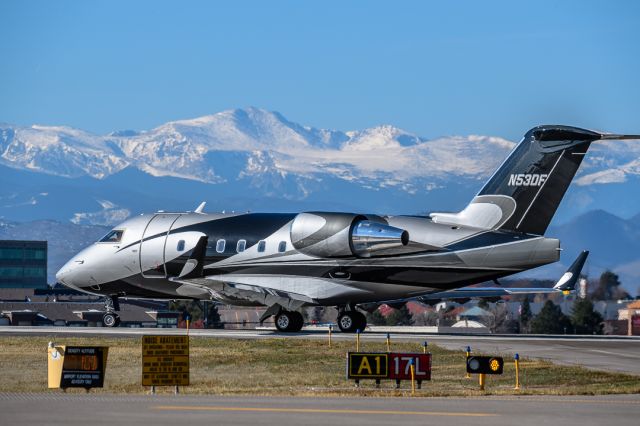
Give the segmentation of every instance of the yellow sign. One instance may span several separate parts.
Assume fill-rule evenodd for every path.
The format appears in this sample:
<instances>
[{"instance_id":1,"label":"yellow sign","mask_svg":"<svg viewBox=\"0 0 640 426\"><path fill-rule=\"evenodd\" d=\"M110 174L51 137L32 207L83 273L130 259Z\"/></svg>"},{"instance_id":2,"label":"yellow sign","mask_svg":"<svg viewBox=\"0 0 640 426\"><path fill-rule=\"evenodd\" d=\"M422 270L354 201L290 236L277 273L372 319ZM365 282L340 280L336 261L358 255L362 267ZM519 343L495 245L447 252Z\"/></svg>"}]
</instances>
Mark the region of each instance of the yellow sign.
<instances>
[{"instance_id":1,"label":"yellow sign","mask_svg":"<svg viewBox=\"0 0 640 426\"><path fill-rule=\"evenodd\" d=\"M142 341L142 386L185 386L189 385L189 336L143 336Z\"/></svg>"},{"instance_id":2,"label":"yellow sign","mask_svg":"<svg viewBox=\"0 0 640 426\"><path fill-rule=\"evenodd\" d=\"M387 378L388 374L388 353L369 353L349 352L347 355L347 379L354 379L367 378L371 379Z\"/></svg>"}]
</instances>

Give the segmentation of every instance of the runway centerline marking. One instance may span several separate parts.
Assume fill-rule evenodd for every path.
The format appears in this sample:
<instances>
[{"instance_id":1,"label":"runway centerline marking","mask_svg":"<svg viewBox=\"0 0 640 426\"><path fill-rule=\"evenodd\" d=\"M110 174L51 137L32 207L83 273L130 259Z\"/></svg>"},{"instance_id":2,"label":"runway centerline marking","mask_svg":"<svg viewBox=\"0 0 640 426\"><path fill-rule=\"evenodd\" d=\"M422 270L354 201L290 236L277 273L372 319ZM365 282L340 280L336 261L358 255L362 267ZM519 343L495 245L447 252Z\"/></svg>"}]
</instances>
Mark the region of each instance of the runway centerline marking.
<instances>
[{"instance_id":1,"label":"runway centerline marking","mask_svg":"<svg viewBox=\"0 0 640 426\"><path fill-rule=\"evenodd\" d=\"M331 414L335 414L396 415L421 416L438 416L461 417L496 417L500 414L488 413L464 413L428 411L412 411L390 410L368 410L346 409L324 409L302 408L251 407L204 406L171 405L151 406L151 409L165 411L196 411L241 412L269 412L276 413Z\"/></svg>"}]
</instances>

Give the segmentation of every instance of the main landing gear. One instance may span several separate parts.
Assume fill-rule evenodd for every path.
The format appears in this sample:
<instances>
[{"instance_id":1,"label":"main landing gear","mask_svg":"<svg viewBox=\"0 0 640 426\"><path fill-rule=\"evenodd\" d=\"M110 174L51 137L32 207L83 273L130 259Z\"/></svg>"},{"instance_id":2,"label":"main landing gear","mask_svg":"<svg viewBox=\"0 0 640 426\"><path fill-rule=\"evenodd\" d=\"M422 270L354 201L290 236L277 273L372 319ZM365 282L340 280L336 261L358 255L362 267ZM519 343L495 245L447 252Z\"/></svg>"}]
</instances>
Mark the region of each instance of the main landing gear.
<instances>
[{"instance_id":1,"label":"main landing gear","mask_svg":"<svg viewBox=\"0 0 640 426\"><path fill-rule=\"evenodd\" d=\"M337 321L338 326L342 332L349 333L354 333L359 330L363 332L366 327L367 323L365 315L359 312L354 310L348 311L341 311L338 316Z\"/></svg>"},{"instance_id":2,"label":"main landing gear","mask_svg":"<svg viewBox=\"0 0 640 426\"><path fill-rule=\"evenodd\" d=\"M116 296L112 297L107 297L105 300L105 309L106 311L102 319L103 326L108 327L118 327L121 321L119 316L116 312L120 310L118 298Z\"/></svg>"},{"instance_id":3,"label":"main landing gear","mask_svg":"<svg viewBox=\"0 0 640 426\"><path fill-rule=\"evenodd\" d=\"M275 317L275 325L278 331L285 332L297 332L301 330L304 324L304 320L302 314L296 311L289 311L281 310Z\"/></svg>"}]
</instances>

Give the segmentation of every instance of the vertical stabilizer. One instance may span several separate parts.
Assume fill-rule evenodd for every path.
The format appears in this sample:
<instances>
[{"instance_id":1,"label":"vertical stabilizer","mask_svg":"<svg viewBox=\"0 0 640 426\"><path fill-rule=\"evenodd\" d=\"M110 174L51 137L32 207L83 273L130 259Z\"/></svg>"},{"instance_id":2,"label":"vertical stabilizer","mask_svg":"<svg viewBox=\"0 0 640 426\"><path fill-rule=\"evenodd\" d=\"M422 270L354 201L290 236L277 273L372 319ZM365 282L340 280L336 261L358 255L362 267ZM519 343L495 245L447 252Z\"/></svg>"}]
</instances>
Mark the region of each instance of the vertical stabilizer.
<instances>
[{"instance_id":1,"label":"vertical stabilizer","mask_svg":"<svg viewBox=\"0 0 640 426\"><path fill-rule=\"evenodd\" d=\"M431 215L435 222L462 224L490 229L500 229L541 235L545 232L592 142L601 139L635 139L640 137L635 135L610 135L568 126L546 125L531 129L467 207L462 212L454 214L436 213Z\"/></svg>"}]
</instances>

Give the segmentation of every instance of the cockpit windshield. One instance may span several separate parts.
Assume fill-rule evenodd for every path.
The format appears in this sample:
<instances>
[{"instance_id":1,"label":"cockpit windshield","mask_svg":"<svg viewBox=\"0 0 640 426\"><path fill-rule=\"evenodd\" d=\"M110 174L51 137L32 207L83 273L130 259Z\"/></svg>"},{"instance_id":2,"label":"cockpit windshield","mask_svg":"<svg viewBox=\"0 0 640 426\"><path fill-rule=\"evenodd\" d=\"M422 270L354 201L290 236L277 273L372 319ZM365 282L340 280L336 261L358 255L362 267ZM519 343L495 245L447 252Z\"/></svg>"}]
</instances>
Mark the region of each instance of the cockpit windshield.
<instances>
[{"instance_id":1,"label":"cockpit windshield","mask_svg":"<svg viewBox=\"0 0 640 426\"><path fill-rule=\"evenodd\" d=\"M124 231L125 230L112 230L106 235L101 239L100 238L99 242L116 243L120 242L122 238Z\"/></svg>"}]
</instances>

